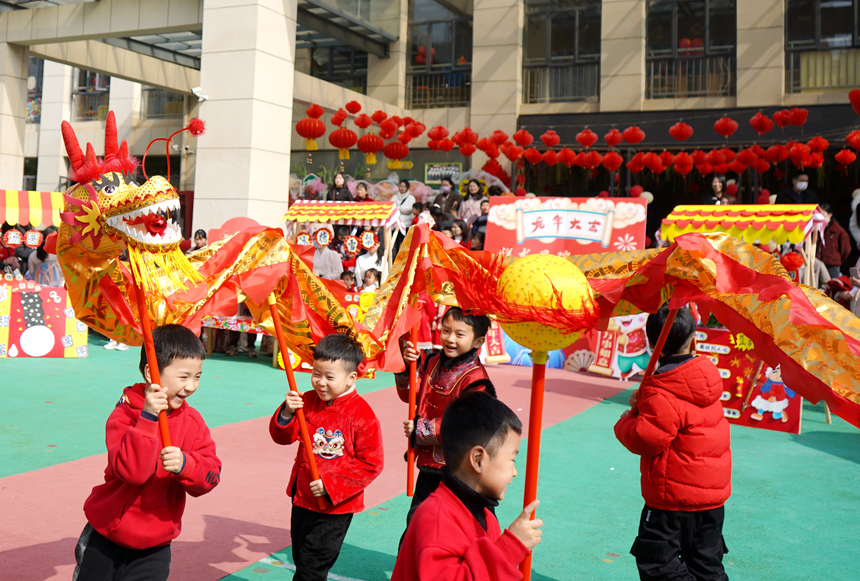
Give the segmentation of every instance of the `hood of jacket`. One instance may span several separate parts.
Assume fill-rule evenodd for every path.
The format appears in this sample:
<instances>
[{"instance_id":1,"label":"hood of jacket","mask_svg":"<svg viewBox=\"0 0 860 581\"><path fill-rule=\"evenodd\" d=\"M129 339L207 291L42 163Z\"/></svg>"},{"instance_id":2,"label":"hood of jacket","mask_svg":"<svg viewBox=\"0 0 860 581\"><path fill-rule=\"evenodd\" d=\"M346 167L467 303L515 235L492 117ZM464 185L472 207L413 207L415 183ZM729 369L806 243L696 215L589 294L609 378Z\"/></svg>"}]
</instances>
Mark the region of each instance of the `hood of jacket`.
<instances>
[{"instance_id":1,"label":"hood of jacket","mask_svg":"<svg viewBox=\"0 0 860 581\"><path fill-rule=\"evenodd\" d=\"M718 401L723 391L723 382L716 367L705 357L696 357L669 371L655 375L649 380L649 384L659 389L666 391L683 400L702 407L710 405Z\"/></svg>"}]
</instances>

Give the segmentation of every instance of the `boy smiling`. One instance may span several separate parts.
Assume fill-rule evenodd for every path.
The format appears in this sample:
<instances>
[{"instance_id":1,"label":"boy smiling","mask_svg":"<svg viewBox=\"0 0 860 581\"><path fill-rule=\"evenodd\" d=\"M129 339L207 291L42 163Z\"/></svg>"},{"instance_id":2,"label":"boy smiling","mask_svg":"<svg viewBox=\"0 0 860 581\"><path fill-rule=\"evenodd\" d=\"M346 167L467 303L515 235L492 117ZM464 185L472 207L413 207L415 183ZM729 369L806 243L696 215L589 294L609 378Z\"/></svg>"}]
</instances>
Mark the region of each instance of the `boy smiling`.
<instances>
[{"instance_id":1,"label":"boy smiling","mask_svg":"<svg viewBox=\"0 0 860 581\"><path fill-rule=\"evenodd\" d=\"M333 334L321 339L315 349L311 381L313 390L300 395L290 392L271 418L269 430L273 441L282 445L288 445L301 440L299 424L293 417L298 409L304 408L320 478L312 481L307 451L303 444L299 446L287 490L293 502L291 517L292 554L296 570L294 581L325 580L337 559L354 513L364 510L364 489L381 473L383 466L383 447L380 425L371 408L356 391L357 369L364 359L360 347L345 335ZM327 508L320 510L317 497L325 498Z\"/></svg>"}]
</instances>

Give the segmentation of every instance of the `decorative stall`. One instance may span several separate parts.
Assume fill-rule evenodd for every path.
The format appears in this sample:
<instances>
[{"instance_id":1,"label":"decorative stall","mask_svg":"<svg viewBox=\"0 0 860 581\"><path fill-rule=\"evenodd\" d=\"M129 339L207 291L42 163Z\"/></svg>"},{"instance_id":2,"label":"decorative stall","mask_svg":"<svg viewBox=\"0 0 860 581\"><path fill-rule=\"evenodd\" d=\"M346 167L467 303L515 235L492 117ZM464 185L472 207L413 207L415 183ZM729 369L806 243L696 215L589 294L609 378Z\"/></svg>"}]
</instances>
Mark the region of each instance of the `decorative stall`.
<instances>
[{"instance_id":1,"label":"decorative stall","mask_svg":"<svg viewBox=\"0 0 860 581\"><path fill-rule=\"evenodd\" d=\"M383 246L386 260L390 269L392 262L392 252L397 230L402 228L400 212L394 201L348 202L336 202L309 200L296 200L281 219L287 222L287 234L298 242L299 232L299 224L327 224L333 226L341 225L362 227L383 228Z\"/></svg>"}]
</instances>

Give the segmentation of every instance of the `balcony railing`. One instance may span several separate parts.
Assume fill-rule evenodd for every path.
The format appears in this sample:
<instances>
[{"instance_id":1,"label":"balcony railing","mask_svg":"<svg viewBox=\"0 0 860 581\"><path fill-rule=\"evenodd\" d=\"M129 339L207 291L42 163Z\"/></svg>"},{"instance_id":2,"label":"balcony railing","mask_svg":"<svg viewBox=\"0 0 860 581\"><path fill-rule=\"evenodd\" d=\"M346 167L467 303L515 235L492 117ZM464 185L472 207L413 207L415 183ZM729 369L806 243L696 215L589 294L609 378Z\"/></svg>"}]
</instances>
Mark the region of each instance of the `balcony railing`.
<instances>
[{"instance_id":1,"label":"balcony railing","mask_svg":"<svg viewBox=\"0 0 860 581\"><path fill-rule=\"evenodd\" d=\"M142 91L141 118L146 119L176 118L184 116L184 96L181 94L160 89L146 89Z\"/></svg>"},{"instance_id":2,"label":"balcony railing","mask_svg":"<svg viewBox=\"0 0 860 581\"><path fill-rule=\"evenodd\" d=\"M523 103L545 103L587 101L597 101L599 97L600 75L600 63L576 64L544 66L525 65L523 72Z\"/></svg>"},{"instance_id":3,"label":"balcony railing","mask_svg":"<svg viewBox=\"0 0 860 581\"><path fill-rule=\"evenodd\" d=\"M786 52L786 93L796 93L834 89L856 88L860 82L860 49L845 49L818 51L792 51Z\"/></svg>"},{"instance_id":4,"label":"balcony railing","mask_svg":"<svg viewBox=\"0 0 860 581\"><path fill-rule=\"evenodd\" d=\"M469 106L471 97L471 71L450 71L446 72L418 73L409 74L407 81L407 108L423 109L432 108Z\"/></svg>"},{"instance_id":5,"label":"balcony railing","mask_svg":"<svg viewBox=\"0 0 860 581\"><path fill-rule=\"evenodd\" d=\"M73 116L75 121L105 120L109 109L109 92L103 91L97 92L88 92L74 93L72 101Z\"/></svg>"},{"instance_id":6,"label":"balcony railing","mask_svg":"<svg viewBox=\"0 0 860 581\"><path fill-rule=\"evenodd\" d=\"M735 59L733 55L723 55L696 58L650 59L646 60L647 74L646 99L701 97L713 97L732 96L736 94Z\"/></svg>"}]
</instances>

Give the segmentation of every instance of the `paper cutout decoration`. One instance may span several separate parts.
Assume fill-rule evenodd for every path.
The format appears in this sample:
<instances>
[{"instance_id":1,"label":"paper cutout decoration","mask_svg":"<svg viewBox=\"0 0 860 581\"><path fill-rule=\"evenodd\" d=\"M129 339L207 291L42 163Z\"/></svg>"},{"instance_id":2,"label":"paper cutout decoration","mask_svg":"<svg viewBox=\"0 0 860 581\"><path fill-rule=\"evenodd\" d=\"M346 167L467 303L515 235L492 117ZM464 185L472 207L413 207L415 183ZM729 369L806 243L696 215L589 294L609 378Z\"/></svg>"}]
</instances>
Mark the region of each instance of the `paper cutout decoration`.
<instances>
[{"instance_id":1,"label":"paper cutout decoration","mask_svg":"<svg viewBox=\"0 0 860 581\"><path fill-rule=\"evenodd\" d=\"M369 230L362 233L360 237L362 249L369 250L380 242L377 233L371 230Z\"/></svg>"},{"instance_id":2,"label":"paper cutout decoration","mask_svg":"<svg viewBox=\"0 0 860 581\"><path fill-rule=\"evenodd\" d=\"M23 237L20 231L16 229L9 229L3 236L3 241L6 246L12 248L18 247L23 241Z\"/></svg>"},{"instance_id":3,"label":"paper cutout decoration","mask_svg":"<svg viewBox=\"0 0 860 581\"><path fill-rule=\"evenodd\" d=\"M43 234L37 230L30 230L25 234L24 241L25 245L31 248L37 249L42 243L43 239Z\"/></svg>"},{"instance_id":4,"label":"paper cutout decoration","mask_svg":"<svg viewBox=\"0 0 860 581\"><path fill-rule=\"evenodd\" d=\"M360 242L358 238L354 236L350 236L345 239L344 244L347 253L354 255L358 254L360 245Z\"/></svg>"},{"instance_id":5,"label":"paper cutout decoration","mask_svg":"<svg viewBox=\"0 0 860 581\"><path fill-rule=\"evenodd\" d=\"M321 246L327 246L331 243L332 239L332 235L331 231L325 228L321 228L314 234L314 239L317 244Z\"/></svg>"},{"instance_id":6,"label":"paper cutout decoration","mask_svg":"<svg viewBox=\"0 0 860 581\"><path fill-rule=\"evenodd\" d=\"M297 236L297 244L299 245L308 246L312 244L310 234L306 233L302 233Z\"/></svg>"}]
</instances>

